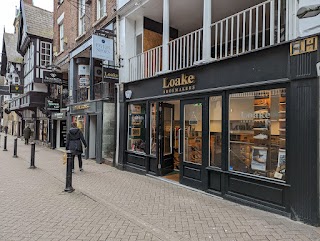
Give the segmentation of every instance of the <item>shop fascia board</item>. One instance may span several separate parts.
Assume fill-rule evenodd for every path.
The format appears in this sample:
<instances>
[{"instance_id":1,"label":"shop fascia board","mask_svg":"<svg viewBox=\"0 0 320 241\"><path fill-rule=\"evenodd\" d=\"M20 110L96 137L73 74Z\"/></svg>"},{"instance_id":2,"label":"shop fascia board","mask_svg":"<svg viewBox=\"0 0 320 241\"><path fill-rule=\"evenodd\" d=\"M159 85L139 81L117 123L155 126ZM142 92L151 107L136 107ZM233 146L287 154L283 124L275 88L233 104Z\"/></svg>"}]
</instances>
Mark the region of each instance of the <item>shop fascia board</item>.
<instances>
[{"instance_id":1,"label":"shop fascia board","mask_svg":"<svg viewBox=\"0 0 320 241\"><path fill-rule=\"evenodd\" d=\"M92 46L92 36L89 36L91 37L82 44L75 49L71 52L70 53L70 59L74 58L79 54L84 51L88 48Z\"/></svg>"}]
</instances>

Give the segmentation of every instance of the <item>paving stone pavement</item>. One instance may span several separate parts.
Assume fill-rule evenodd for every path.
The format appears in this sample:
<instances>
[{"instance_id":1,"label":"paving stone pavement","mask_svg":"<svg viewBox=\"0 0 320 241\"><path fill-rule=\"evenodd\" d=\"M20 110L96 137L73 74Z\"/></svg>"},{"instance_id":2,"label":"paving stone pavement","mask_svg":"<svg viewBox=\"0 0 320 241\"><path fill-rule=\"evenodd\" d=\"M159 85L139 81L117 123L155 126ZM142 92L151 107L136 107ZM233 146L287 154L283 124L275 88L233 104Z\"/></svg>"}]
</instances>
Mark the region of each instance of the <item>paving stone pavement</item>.
<instances>
[{"instance_id":1,"label":"paving stone pavement","mask_svg":"<svg viewBox=\"0 0 320 241\"><path fill-rule=\"evenodd\" d=\"M281 216L244 206L213 196L159 180L148 176L139 175L117 169L104 164L97 164L92 160L84 160L84 172L80 172L77 168L73 178L73 187L77 190L71 194L63 192L65 185L66 168L62 163L62 152L36 145L36 153L35 164L38 169L27 169L30 165L30 146L25 146L22 140L18 140L18 158L12 158L13 152L13 137L8 135L8 152L3 152L3 133L1 133L0 146L0 241L23 240L42 240L46 241L67 240L164 240L172 241L179 240L279 240L320 240L320 228L312 227Z\"/></svg>"}]
</instances>

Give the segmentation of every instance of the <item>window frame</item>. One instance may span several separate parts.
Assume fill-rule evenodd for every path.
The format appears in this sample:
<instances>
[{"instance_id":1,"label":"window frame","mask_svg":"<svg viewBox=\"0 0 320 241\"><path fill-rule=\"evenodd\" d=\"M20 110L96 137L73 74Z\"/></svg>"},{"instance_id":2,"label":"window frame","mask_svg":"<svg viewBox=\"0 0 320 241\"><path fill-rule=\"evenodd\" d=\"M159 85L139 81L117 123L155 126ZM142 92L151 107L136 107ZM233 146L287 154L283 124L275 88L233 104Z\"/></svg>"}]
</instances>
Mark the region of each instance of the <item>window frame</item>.
<instances>
[{"instance_id":1,"label":"window frame","mask_svg":"<svg viewBox=\"0 0 320 241\"><path fill-rule=\"evenodd\" d=\"M105 15L106 17L106 0L97 0L96 9L96 19L98 20L104 17Z\"/></svg>"},{"instance_id":2,"label":"window frame","mask_svg":"<svg viewBox=\"0 0 320 241\"><path fill-rule=\"evenodd\" d=\"M221 94L214 94L209 96L208 95L209 105L208 103L209 113L209 129L208 127L209 135L208 147L209 153L208 166L211 168L216 168L220 170L224 169L223 168L223 152L224 138L225 140L223 133L223 123L224 119L223 114L224 96ZM220 157L221 161L220 166L216 165L211 165L211 154L212 156L211 149L211 132L210 128L211 114L212 109L211 106L211 101L210 103L211 98L219 98L221 111L220 116L220 126L221 130L220 134L221 140L221 152Z\"/></svg>"},{"instance_id":3,"label":"window frame","mask_svg":"<svg viewBox=\"0 0 320 241\"><path fill-rule=\"evenodd\" d=\"M40 41L40 65L41 67L45 67L52 64L52 46L50 42ZM43 55L45 57L44 60L42 59ZM49 54L48 55L47 50L49 50ZM43 49L45 50L43 53ZM47 59L48 57L49 59L49 60ZM44 43L44 48L43 46ZM50 48L47 48L48 47Z\"/></svg>"},{"instance_id":4,"label":"window frame","mask_svg":"<svg viewBox=\"0 0 320 241\"><path fill-rule=\"evenodd\" d=\"M127 132L126 149L127 151L143 155L147 155L147 145L146 140L149 136L147 130L147 122L146 118L148 118L147 113L148 102L140 102L138 103L128 103L127 108ZM140 105L140 108L143 104L144 108L144 113L139 113L142 115L144 115L144 134L145 150L143 151L132 150L132 148L130 145L130 140L132 140L132 138L130 138L130 115L134 114L138 115L138 113L131 113L130 110L130 106L132 105ZM141 135L143 134L140 131ZM142 129L141 127L140 129Z\"/></svg>"},{"instance_id":5,"label":"window frame","mask_svg":"<svg viewBox=\"0 0 320 241\"><path fill-rule=\"evenodd\" d=\"M64 50L64 24L62 21L60 25L59 23L59 52L63 52Z\"/></svg>"},{"instance_id":6,"label":"window frame","mask_svg":"<svg viewBox=\"0 0 320 241\"><path fill-rule=\"evenodd\" d=\"M285 148L279 148L281 149L285 149L285 153L286 159L285 157L286 167L285 165L286 172L286 176L284 180L273 177L263 176L247 172L244 172L230 169L230 162L231 160L230 155L231 145L230 147L231 136L230 119L231 101L231 96L235 94L240 94L245 93L265 91L273 91L271 90L283 91L285 92L286 104L286 113L287 119L289 117L288 104L289 96L289 92L288 85L278 84L280 85L275 85L260 87L248 88L229 91L226 96L228 105L226 106L226 110L228 114L227 120L227 131L223 137L226 136L226 147L228 151L225 153L227 154L226 159L226 171L234 174L249 177L256 179L261 179L273 183L284 184L288 183L288 168L290 165L288 162L288 146L289 145L285 144ZM287 140L288 130L287 124L286 126L286 133L285 137ZM279 149L277 154L279 156ZM267 155L270 155L269 151ZM289 121L286 119L286 122Z\"/></svg>"},{"instance_id":7,"label":"window frame","mask_svg":"<svg viewBox=\"0 0 320 241\"><path fill-rule=\"evenodd\" d=\"M78 36L80 36L85 33L85 0L78 0Z\"/></svg>"}]
</instances>

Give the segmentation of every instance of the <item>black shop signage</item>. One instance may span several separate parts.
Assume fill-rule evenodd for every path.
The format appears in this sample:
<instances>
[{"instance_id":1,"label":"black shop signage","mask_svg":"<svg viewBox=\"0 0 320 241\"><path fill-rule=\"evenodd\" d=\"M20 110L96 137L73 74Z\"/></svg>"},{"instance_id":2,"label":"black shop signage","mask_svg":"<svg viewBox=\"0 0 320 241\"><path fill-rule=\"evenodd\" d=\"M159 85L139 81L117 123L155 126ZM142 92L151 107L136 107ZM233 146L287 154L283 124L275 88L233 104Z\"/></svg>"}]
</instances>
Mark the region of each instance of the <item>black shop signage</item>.
<instances>
[{"instance_id":1,"label":"black shop signage","mask_svg":"<svg viewBox=\"0 0 320 241\"><path fill-rule=\"evenodd\" d=\"M53 72L45 71L43 73L43 83L49 84L53 84L62 85L62 73Z\"/></svg>"},{"instance_id":2,"label":"black shop signage","mask_svg":"<svg viewBox=\"0 0 320 241\"><path fill-rule=\"evenodd\" d=\"M66 143L67 129L67 125L66 120L61 120L60 123L60 147L66 147Z\"/></svg>"},{"instance_id":3,"label":"black shop signage","mask_svg":"<svg viewBox=\"0 0 320 241\"><path fill-rule=\"evenodd\" d=\"M96 103L94 102L92 102L90 103L81 104L77 105L71 106L71 114L78 114L91 113L95 113L97 110Z\"/></svg>"},{"instance_id":4,"label":"black shop signage","mask_svg":"<svg viewBox=\"0 0 320 241\"><path fill-rule=\"evenodd\" d=\"M46 110L51 111L60 111L60 105L59 100L54 100L46 99Z\"/></svg>"},{"instance_id":5,"label":"black shop signage","mask_svg":"<svg viewBox=\"0 0 320 241\"><path fill-rule=\"evenodd\" d=\"M110 68L103 68L103 74L102 72L103 76L103 81L106 82L118 82L119 80L119 73L118 69Z\"/></svg>"},{"instance_id":6,"label":"black shop signage","mask_svg":"<svg viewBox=\"0 0 320 241\"><path fill-rule=\"evenodd\" d=\"M189 91L195 90L196 88L196 79L195 75L193 75L181 74L181 76L174 78L163 78L162 86L163 90L163 94L179 93Z\"/></svg>"}]
</instances>

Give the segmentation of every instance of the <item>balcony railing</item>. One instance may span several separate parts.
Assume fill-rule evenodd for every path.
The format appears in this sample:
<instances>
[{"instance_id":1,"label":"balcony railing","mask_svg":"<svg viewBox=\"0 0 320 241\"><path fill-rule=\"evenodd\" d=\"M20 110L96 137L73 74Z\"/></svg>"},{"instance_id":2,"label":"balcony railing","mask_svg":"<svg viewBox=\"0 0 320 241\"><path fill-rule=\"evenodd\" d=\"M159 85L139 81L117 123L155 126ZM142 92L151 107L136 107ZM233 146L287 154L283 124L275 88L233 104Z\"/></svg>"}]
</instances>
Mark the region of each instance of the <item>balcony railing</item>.
<instances>
[{"instance_id":1,"label":"balcony railing","mask_svg":"<svg viewBox=\"0 0 320 241\"><path fill-rule=\"evenodd\" d=\"M212 24L211 25L211 62L257 50L288 40L288 13L286 9L287 0L269 0L237 13ZM204 37L203 28L168 42L169 71L175 71L193 66L203 60L203 49ZM129 59L129 80L132 81L153 77L162 71L162 55L163 47L159 46Z\"/></svg>"},{"instance_id":2,"label":"balcony railing","mask_svg":"<svg viewBox=\"0 0 320 241\"><path fill-rule=\"evenodd\" d=\"M113 99L115 94L115 87L114 83L105 82L101 82L94 85L94 96L96 100L99 99Z\"/></svg>"},{"instance_id":3,"label":"balcony railing","mask_svg":"<svg viewBox=\"0 0 320 241\"><path fill-rule=\"evenodd\" d=\"M113 99L115 94L115 87L114 83L104 82L99 82L93 86L93 98L91 99L90 96L90 88L89 86L83 87L76 89L76 102L84 102L90 100L108 99Z\"/></svg>"},{"instance_id":4,"label":"balcony railing","mask_svg":"<svg viewBox=\"0 0 320 241\"><path fill-rule=\"evenodd\" d=\"M132 81L147 78L154 76L162 70L162 45L157 47L149 50L134 57L129 59L130 73L130 80Z\"/></svg>"}]
</instances>

